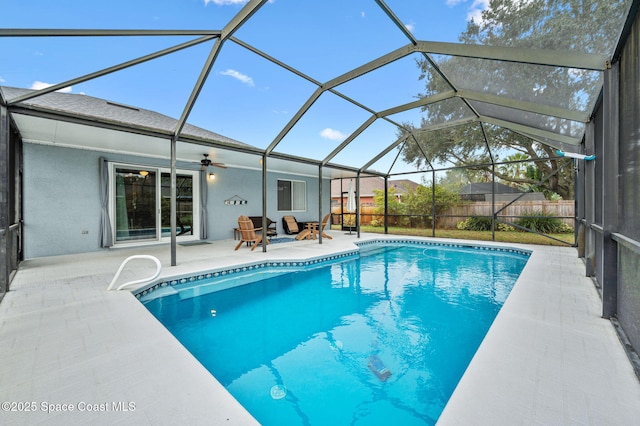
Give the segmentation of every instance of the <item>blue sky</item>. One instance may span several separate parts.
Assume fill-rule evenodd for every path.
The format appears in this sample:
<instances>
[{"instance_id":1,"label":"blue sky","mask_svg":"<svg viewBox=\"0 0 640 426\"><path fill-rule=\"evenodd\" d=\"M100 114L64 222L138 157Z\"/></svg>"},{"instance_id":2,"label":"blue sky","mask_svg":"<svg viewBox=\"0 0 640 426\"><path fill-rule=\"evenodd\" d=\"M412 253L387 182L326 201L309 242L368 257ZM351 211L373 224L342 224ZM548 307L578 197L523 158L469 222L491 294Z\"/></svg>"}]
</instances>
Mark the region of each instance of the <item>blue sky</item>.
<instances>
[{"instance_id":1,"label":"blue sky","mask_svg":"<svg viewBox=\"0 0 640 426\"><path fill-rule=\"evenodd\" d=\"M396 28L373 0L274 0L264 5L234 36L309 76L322 83L408 43L401 31ZM317 86L231 42L226 42L213 68L188 121L215 132L263 148L269 145ZM245 2L236 0L147 0L96 2L73 0L42 1L3 0L0 25L4 28L195 29L221 29L241 8ZM5 60L0 64L0 85L29 88L38 88L102 69L191 39L187 37L124 37L120 38L0 38L0 53ZM81 93L154 110L176 118L180 115L212 45L208 43L69 88L70 93ZM275 149L299 155L326 155L372 114L326 92ZM387 4L418 40L456 42L468 19L487 6L487 0L387 0ZM338 87L341 93L376 111L413 101L424 85L415 62L418 57L410 56ZM348 164L351 158L366 156L395 141L395 127L378 120L343 153L336 157L336 162ZM419 113L414 111L392 119L400 121L418 121Z\"/></svg>"}]
</instances>

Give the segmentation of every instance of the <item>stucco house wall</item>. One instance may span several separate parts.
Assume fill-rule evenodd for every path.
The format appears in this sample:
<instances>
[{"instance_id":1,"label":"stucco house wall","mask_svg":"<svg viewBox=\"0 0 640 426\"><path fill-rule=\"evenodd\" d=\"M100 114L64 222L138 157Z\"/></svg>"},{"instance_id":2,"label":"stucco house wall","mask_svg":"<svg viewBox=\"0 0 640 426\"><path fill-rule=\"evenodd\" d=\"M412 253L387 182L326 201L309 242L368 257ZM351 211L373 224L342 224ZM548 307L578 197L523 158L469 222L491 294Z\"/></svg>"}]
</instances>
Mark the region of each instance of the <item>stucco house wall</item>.
<instances>
[{"instance_id":1,"label":"stucco house wall","mask_svg":"<svg viewBox=\"0 0 640 426\"><path fill-rule=\"evenodd\" d=\"M29 143L25 143L23 147L24 162L23 181L23 238L24 258L29 258L94 251L99 249L100 202L99 198L98 161L101 153Z\"/></svg>"},{"instance_id":2,"label":"stucco house wall","mask_svg":"<svg viewBox=\"0 0 640 426\"><path fill-rule=\"evenodd\" d=\"M262 216L262 172L258 170L228 168L215 170L216 178L212 181L207 181L209 190L207 203L208 217L208 240L217 240L233 238L233 228L237 227L238 215L257 216ZM282 173L267 173L267 217L276 222L278 234L284 234L281 218L285 215L293 215L300 221L318 220L318 178ZM306 181L307 205L306 211L277 211L277 183L278 179ZM323 194L326 194L323 203L323 215L330 212L330 201L329 197L330 183L329 179L323 179ZM236 205L228 205L223 201L236 195L246 200L248 204Z\"/></svg>"},{"instance_id":3,"label":"stucco house wall","mask_svg":"<svg viewBox=\"0 0 640 426\"><path fill-rule=\"evenodd\" d=\"M31 258L105 250L101 248L99 235L101 206L99 195L99 163L101 156L113 162L152 164L162 167L169 167L168 160L151 159L135 156L31 143L24 143L23 197L24 215L23 247L25 259ZM208 240L233 239L233 228L237 226L238 215L258 216L262 214L262 171L229 167L225 169L214 169L217 179L207 182L208 190L207 210ZM278 223L277 228L279 234L283 233L281 219L283 215L292 214L300 220L318 220L318 178L281 173L267 173L267 216ZM279 178L305 181L307 188L307 208L305 212L283 212L277 210L277 182ZM323 185L325 213L329 212L330 181L325 179ZM227 205L223 201L235 195L245 198L249 203L242 205ZM178 168L194 170L199 170L199 165L190 163L178 163Z\"/></svg>"}]
</instances>

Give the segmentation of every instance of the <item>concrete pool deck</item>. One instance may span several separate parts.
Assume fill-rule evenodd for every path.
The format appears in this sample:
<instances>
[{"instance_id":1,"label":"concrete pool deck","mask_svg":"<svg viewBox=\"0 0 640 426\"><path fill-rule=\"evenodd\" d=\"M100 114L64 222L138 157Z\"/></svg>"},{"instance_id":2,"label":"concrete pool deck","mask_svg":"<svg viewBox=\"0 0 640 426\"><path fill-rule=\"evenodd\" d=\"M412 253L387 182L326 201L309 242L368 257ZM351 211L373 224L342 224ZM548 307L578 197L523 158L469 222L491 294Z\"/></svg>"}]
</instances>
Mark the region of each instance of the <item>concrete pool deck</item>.
<instances>
[{"instance_id":1,"label":"concrete pool deck","mask_svg":"<svg viewBox=\"0 0 640 426\"><path fill-rule=\"evenodd\" d=\"M0 306L0 403L0 424L24 425L129 424L251 425L257 423L224 389L129 292L105 291L123 259L135 254L156 255L164 265L169 265L169 248L165 245L111 250L94 253L34 259L23 262ZM528 424L635 424L640 417L640 384L611 323L600 317L600 299L591 279L584 277L584 267L574 248L516 246L533 251L533 255L438 421L444 425L490 424L495 425ZM269 245L269 251L242 249L234 253L235 241L227 240L200 245L178 246L178 266L164 268L161 276L175 276L267 259L305 259L353 249L353 242L395 237L363 233L361 240L338 231L328 232L335 238L320 245L313 241ZM126 269L120 283L153 275L153 263L136 260ZM514 246L509 244L476 242L485 245Z\"/></svg>"}]
</instances>

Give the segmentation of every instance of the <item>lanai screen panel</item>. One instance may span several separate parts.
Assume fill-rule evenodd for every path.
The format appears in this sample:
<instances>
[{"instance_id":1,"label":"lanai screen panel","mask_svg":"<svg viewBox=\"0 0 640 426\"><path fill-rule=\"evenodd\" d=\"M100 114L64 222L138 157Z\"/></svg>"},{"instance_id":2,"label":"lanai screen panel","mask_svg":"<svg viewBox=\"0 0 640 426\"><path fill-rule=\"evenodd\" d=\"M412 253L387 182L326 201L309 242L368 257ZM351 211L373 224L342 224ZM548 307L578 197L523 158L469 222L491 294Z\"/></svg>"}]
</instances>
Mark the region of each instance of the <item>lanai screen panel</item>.
<instances>
[{"instance_id":1,"label":"lanai screen panel","mask_svg":"<svg viewBox=\"0 0 640 426\"><path fill-rule=\"evenodd\" d=\"M236 43L228 41L221 50L205 84L191 113L189 121L204 128L263 149L267 147L317 88L315 84L292 73L286 69L256 54Z\"/></svg>"},{"instance_id":2,"label":"lanai screen panel","mask_svg":"<svg viewBox=\"0 0 640 426\"><path fill-rule=\"evenodd\" d=\"M575 138L579 142L585 130L584 123L573 120L564 119L550 115L541 114L529 111L523 111L515 109L483 102L469 101L469 104L481 115L501 119L510 122L546 131L571 138Z\"/></svg>"},{"instance_id":3,"label":"lanai screen panel","mask_svg":"<svg viewBox=\"0 0 640 426\"><path fill-rule=\"evenodd\" d=\"M505 2L504 7L486 10L479 23L481 30L477 35L467 33L463 39L467 42L507 47L512 46L558 51L572 51L588 53L611 54L615 46L632 0L619 0L603 1L595 0L577 1L565 0L563 1L521 1Z\"/></svg>"},{"instance_id":4,"label":"lanai screen panel","mask_svg":"<svg viewBox=\"0 0 640 426\"><path fill-rule=\"evenodd\" d=\"M391 145L398 139L399 133L397 126L383 119L376 119L332 159L331 162L346 165L357 168L363 167L377 155ZM377 163L376 170L388 170L393 162L392 157L387 160ZM397 149L392 150L397 154Z\"/></svg>"},{"instance_id":5,"label":"lanai screen panel","mask_svg":"<svg viewBox=\"0 0 640 426\"><path fill-rule=\"evenodd\" d=\"M280 0L263 3L221 46L210 69L202 68L214 40L170 61L159 60L79 85L83 92L130 105L156 110L177 118L184 113L189 122L262 148L275 144L275 151L321 160L374 113L416 100L453 93L467 101L440 100L437 106L426 106L421 117L409 110L387 115L396 122L410 123L413 129L452 124L458 119L484 115L546 132L554 113L537 110L527 113L526 105L494 104L483 95L589 114L602 83L602 72L557 66L536 65L560 53L612 55L631 1L560 1L484 3L456 2L355 1L321 0L310 1ZM122 15L123 2L116 0L109 6L75 4L73 22L65 17L66 5L49 4L34 8L13 1L10 21L6 16L0 26L16 28L74 28L81 21L84 28L200 28L204 31L220 31L232 22L243 6L226 2L188 2L169 0L160 4L143 0L135 4L150 5L158 19L151 19L143 6ZM62 67L27 66L28 70L42 71L17 78L13 68L1 76L9 86L30 87L38 74L49 85L129 59L194 37L161 36L155 37L87 37L13 38L4 55L15 59L16 46L30 52L39 47L47 48L44 57L68 58ZM457 56L445 49L439 53L414 53L391 62L375 63L397 49L419 44L420 40L492 47L531 48L528 64ZM581 132L579 121L561 117L560 134L579 140ZM321 86L326 91L309 111L300 110L313 92ZM536 140L570 145L569 140L531 131ZM339 108L323 110L317 107L332 95L342 100ZM146 80L153 75L167 76L160 85ZM202 90L196 85L199 69L206 78ZM139 87L128 90L120 81L137 81ZM331 139L317 140L317 133L328 129ZM190 94L196 97L193 108L185 100ZM309 144L311 149L300 149L300 142ZM455 156L445 160L454 165ZM517 131L528 134L523 127Z\"/></svg>"},{"instance_id":6,"label":"lanai screen panel","mask_svg":"<svg viewBox=\"0 0 640 426\"><path fill-rule=\"evenodd\" d=\"M421 71L416 62L423 56L417 52L392 62L336 87L337 90L376 112L380 112L416 101L424 88L424 81Z\"/></svg>"},{"instance_id":7,"label":"lanai screen panel","mask_svg":"<svg viewBox=\"0 0 640 426\"><path fill-rule=\"evenodd\" d=\"M39 89L81 77L177 46L194 41L194 37L115 37L33 37L2 39L0 46L0 55L11 60L3 67L0 84L15 87ZM175 52L80 83L71 84L60 89L64 93L84 94L135 107L147 109L175 117L180 115L213 41L208 41ZM166 80L148 77L161 74L165 70L170 70L172 81L168 87Z\"/></svg>"},{"instance_id":8,"label":"lanai screen panel","mask_svg":"<svg viewBox=\"0 0 640 426\"><path fill-rule=\"evenodd\" d=\"M322 159L329 155L347 136L353 132L370 116L368 112L346 101L342 98L329 92L325 92L319 97L294 126L274 148L274 152L278 152L316 159Z\"/></svg>"},{"instance_id":9,"label":"lanai screen panel","mask_svg":"<svg viewBox=\"0 0 640 426\"><path fill-rule=\"evenodd\" d=\"M598 94L598 88L594 91L593 87L602 82L600 73L592 72L586 72L576 73L567 68L557 67L527 63L511 63L485 59L454 57L439 55L436 60L438 64L458 89L463 89L483 94L505 97L522 101L574 110L582 110L593 104Z\"/></svg>"},{"instance_id":10,"label":"lanai screen panel","mask_svg":"<svg viewBox=\"0 0 640 426\"><path fill-rule=\"evenodd\" d=\"M420 126L420 129L427 129L447 124L455 120L474 118L473 112L461 98L450 98L438 102L426 105L422 109L422 114Z\"/></svg>"},{"instance_id":11,"label":"lanai screen panel","mask_svg":"<svg viewBox=\"0 0 640 426\"><path fill-rule=\"evenodd\" d=\"M399 150L408 142L403 142L374 163L366 170L375 171L384 174L389 174L411 172L430 169L428 165L417 166L413 164L409 164L403 160L401 155L399 155Z\"/></svg>"},{"instance_id":12,"label":"lanai screen panel","mask_svg":"<svg viewBox=\"0 0 640 426\"><path fill-rule=\"evenodd\" d=\"M235 36L318 81L325 82L379 57L407 43L407 41L388 19L374 1L309 0L305 1L291 0L279 0L265 3L255 15L237 32Z\"/></svg>"},{"instance_id":13,"label":"lanai screen panel","mask_svg":"<svg viewBox=\"0 0 640 426\"><path fill-rule=\"evenodd\" d=\"M434 130L417 131L415 140L411 140L404 146L402 154L406 161L414 163L419 168L425 165L429 165L435 170L457 166L465 166L475 164L490 164L491 160L482 129L479 122L470 122L465 124Z\"/></svg>"},{"instance_id":14,"label":"lanai screen panel","mask_svg":"<svg viewBox=\"0 0 640 426\"><path fill-rule=\"evenodd\" d=\"M488 148L491 153L493 160L497 163L505 161L546 159L552 157L557 157L556 148L548 145L524 133L515 131L501 126L483 123L484 134L486 137Z\"/></svg>"}]
</instances>

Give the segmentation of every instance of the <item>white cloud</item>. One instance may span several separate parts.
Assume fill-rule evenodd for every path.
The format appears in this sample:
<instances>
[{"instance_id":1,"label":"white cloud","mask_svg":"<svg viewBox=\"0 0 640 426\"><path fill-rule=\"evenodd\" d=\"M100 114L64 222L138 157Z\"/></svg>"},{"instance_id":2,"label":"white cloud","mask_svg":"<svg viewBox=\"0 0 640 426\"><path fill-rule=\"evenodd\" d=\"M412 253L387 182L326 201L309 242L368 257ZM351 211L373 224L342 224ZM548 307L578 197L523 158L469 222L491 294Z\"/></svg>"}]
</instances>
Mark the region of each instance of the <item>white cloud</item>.
<instances>
[{"instance_id":1,"label":"white cloud","mask_svg":"<svg viewBox=\"0 0 640 426\"><path fill-rule=\"evenodd\" d=\"M250 77L235 70L232 69L228 69L219 73L222 75L224 75L232 77L251 87L255 85L251 77Z\"/></svg>"},{"instance_id":2,"label":"white cloud","mask_svg":"<svg viewBox=\"0 0 640 426\"><path fill-rule=\"evenodd\" d=\"M38 81L34 81L31 86L30 88L36 90L44 89L53 85L48 83ZM57 92L66 93L70 93L72 90L72 88L73 87L70 86L57 90Z\"/></svg>"},{"instance_id":3,"label":"white cloud","mask_svg":"<svg viewBox=\"0 0 640 426\"><path fill-rule=\"evenodd\" d=\"M413 33L413 32L415 28L415 24L411 23L409 24L405 24L405 28L410 32Z\"/></svg>"},{"instance_id":4,"label":"white cloud","mask_svg":"<svg viewBox=\"0 0 640 426\"><path fill-rule=\"evenodd\" d=\"M340 132L340 131L329 128L324 128L320 133L321 137L331 140L338 141L345 139L345 135Z\"/></svg>"},{"instance_id":5,"label":"white cloud","mask_svg":"<svg viewBox=\"0 0 640 426\"><path fill-rule=\"evenodd\" d=\"M204 0L204 4L206 5L210 3L212 3L218 5L240 5L244 4L248 2L248 0Z\"/></svg>"},{"instance_id":6,"label":"white cloud","mask_svg":"<svg viewBox=\"0 0 640 426\"><path fill-rule=\"evenodd\" d=\"M6 82L5 81L0 75L0 83Z\"/></svg>"},{"instance_id":7,"label":"white cloud","mask_svg":"<svg viewBox=\"0 0 640 426\"><path fill-rule=\"evenodd\" d=\"M489 0L475 0L471 6L467 15L467 19L469 22L472 18L476 24L482 24L482 11L489 8Z\"/></svg>"},{"instance_id":8,"label":"white cloud","mask_svg":"<svg viewBox=\"0 0 640 426\"><path fill-rule=\"evenodd\" d=\"M490 0L472 0L471 4L472 5L468 6L467 19L469 21L473 19L476 24L482 24L482 11L489 8L489 4ZM455 7L463 3L468 4L469 0L445 0L445 4L449 7ZM516 2L529 2L532 0L516 0Z\"/></svg>"},{"instance_id":9,"label":"white cloud","mask_svg":"<svg viewBox=\"0 0 640 426\"><path fill-rule=\"evenodd\" d=\"M365 12L363 11L361 11L361 17L364 18L365 18Z\"/></svg>"}]
</instances>

